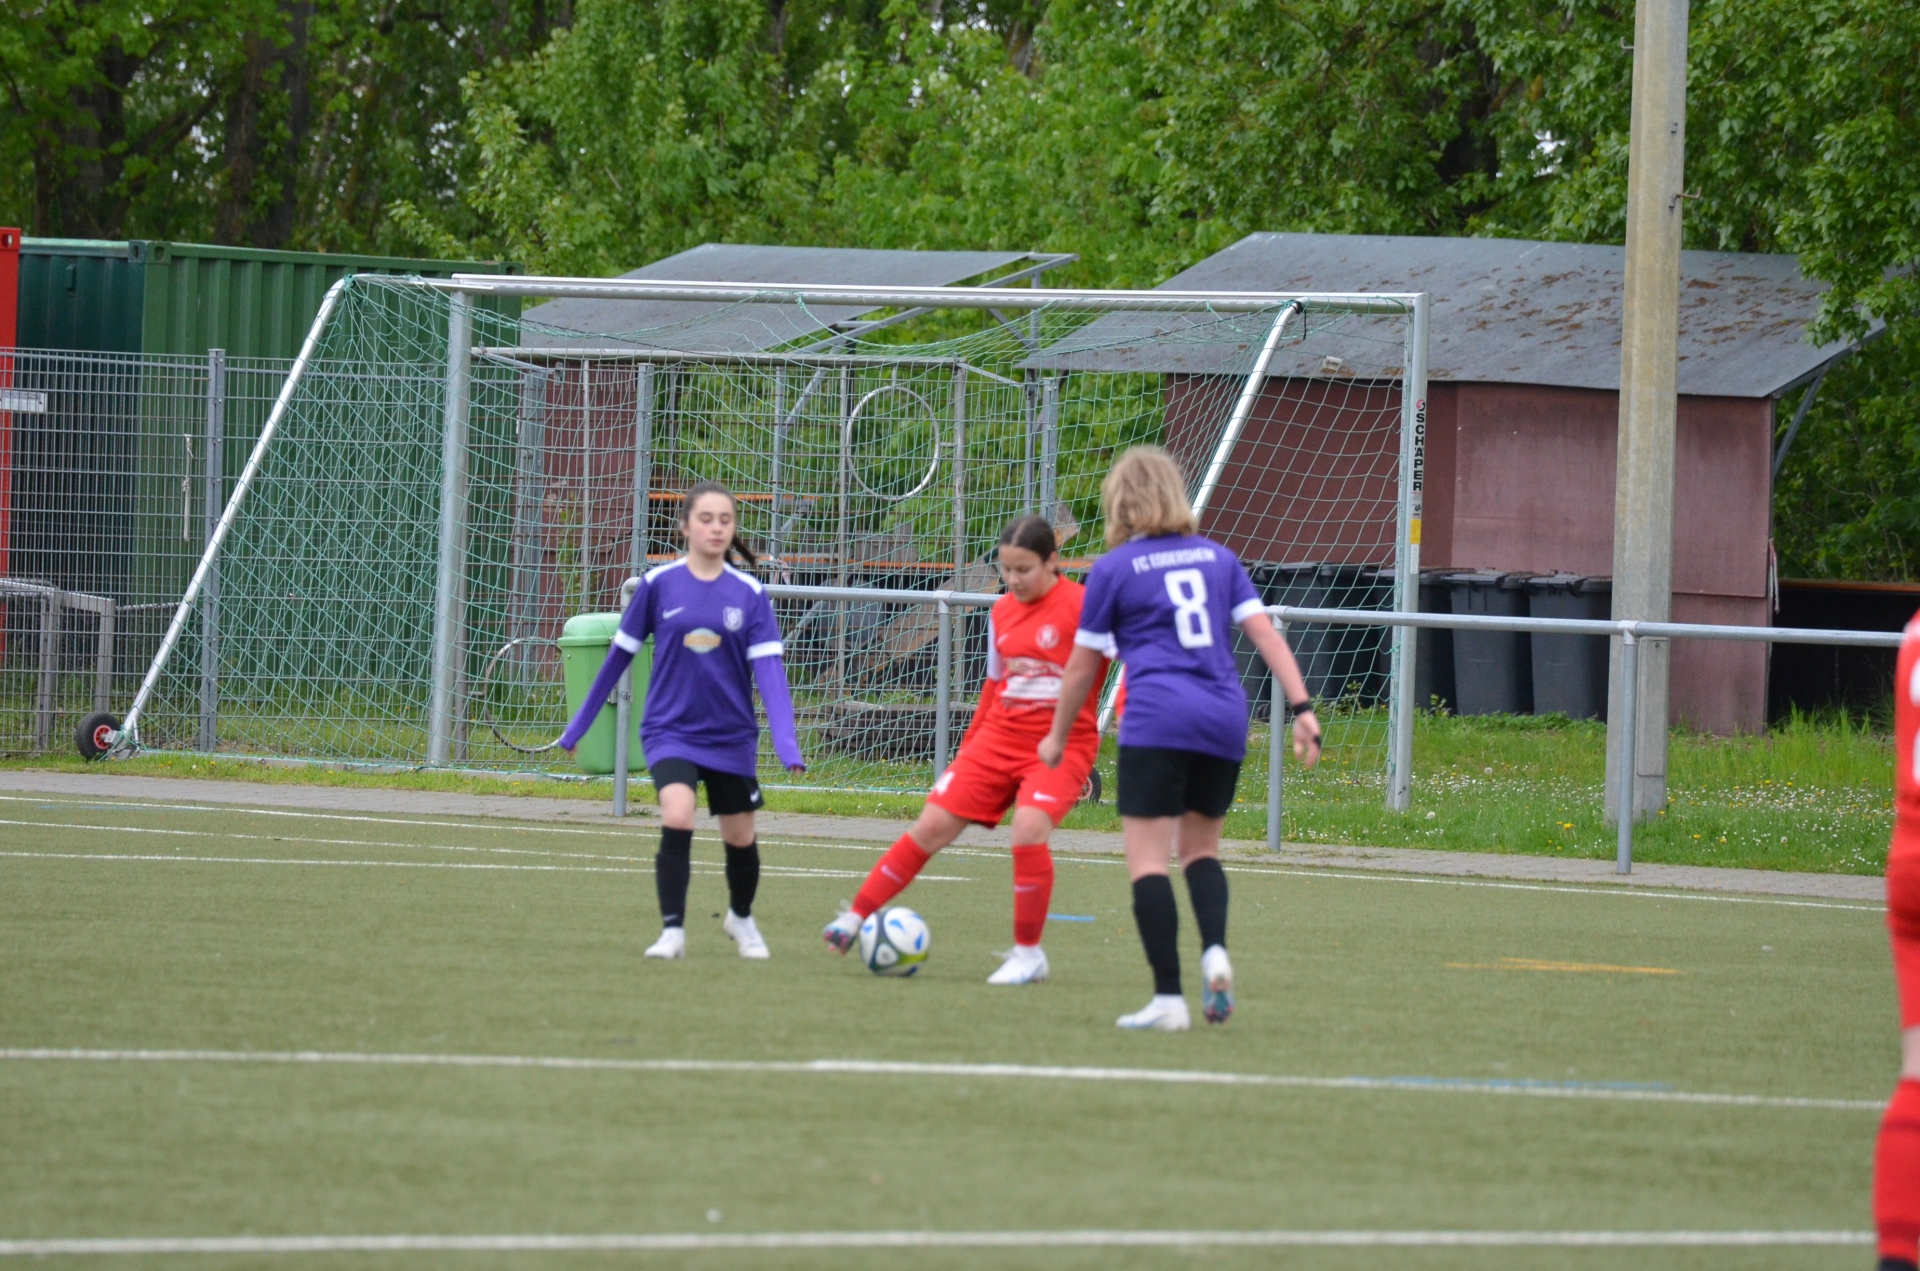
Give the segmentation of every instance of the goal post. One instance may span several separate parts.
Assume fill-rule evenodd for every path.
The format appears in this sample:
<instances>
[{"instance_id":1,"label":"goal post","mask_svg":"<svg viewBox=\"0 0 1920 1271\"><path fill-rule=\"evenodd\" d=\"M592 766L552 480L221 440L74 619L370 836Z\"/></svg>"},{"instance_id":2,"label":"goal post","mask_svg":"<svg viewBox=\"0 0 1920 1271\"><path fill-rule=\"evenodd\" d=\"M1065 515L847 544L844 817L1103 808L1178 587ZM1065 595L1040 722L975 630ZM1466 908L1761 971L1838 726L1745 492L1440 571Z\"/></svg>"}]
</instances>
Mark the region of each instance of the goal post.
<instances>
[{"instance_id":1,"label":"goal post","mask_svg":"<svg viewBox=\"0 0 1920 1271\"><path fill-rule=\"evenodd\" d=\"M1067 568L1083 569L1100 550L1099 479L1125 446L1160 443L1186 468L1204 531L1239 553L1270 604L1382 610L1416 603L1425 409L1424 295L931 288L459 276L446 280L351 277L331 290L257 437L246 464L121 729L120 749L193 749L202 675L178 656L192 640L203 583L218 561L222 610L217 662L222 750L342 762L568 770L549 744L565 719L559 644L569 617L616 608L622 580L674 552L679 493L697 479L718 479L740 494L743 527L775 582L875 589L992 591L994 541L1008 518L1036 511L1055 524ZM849 789L923 789L938 695L961 727L984 668L984 614L842 600L781 603L814 780ZM1382 783L1389 806L1405 807L1412 712L1412 641L1368 625L1290 632L1326 717L1332 778ZM590 334L502 309L522 300L645 305L652 324ZM1272 690L1250 646L1235 651L1261 720ZM946 694L934 684L943 625L953 654Z\"/></svg>"}]
</instances>

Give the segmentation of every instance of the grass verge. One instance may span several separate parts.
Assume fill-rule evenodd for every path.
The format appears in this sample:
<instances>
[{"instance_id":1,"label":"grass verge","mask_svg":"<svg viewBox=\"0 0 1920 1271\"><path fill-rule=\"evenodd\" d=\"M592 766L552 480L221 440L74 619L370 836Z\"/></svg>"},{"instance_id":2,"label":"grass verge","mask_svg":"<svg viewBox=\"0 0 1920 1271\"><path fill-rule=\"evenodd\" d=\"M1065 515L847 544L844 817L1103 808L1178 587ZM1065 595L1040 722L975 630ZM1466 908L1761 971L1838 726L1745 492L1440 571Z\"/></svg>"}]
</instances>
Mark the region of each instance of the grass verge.
<instances>
[{"instance_id":1,"label":"grass verge","mask_svg":"<svg viewBox=\"0 0 1920 1271\"><path fill-rule=\"evenodd\" d=\"M1614 833L1603 817L1604 725L1555 717L1421 717L1416 726L1413 807L1404 816L1383 808L1383 779L1360 763L1305 774L1289 762L1284 775L1284 835L1290 842L1485 851L1605 859L1614 852ZM1674 730L1669 751L1669 805L1636 831L1636 858L1647 862L1859 874L1882 873L1891 821L1891 738L1868 723L1836 716L1793 719L1764 736L1715 737ZM609 781L534 773L492 775L459 771L357 769L224 757L151 754L113 764L111 770L129 775L605 800ZM910 819L920 808L920 797L855 790L774 789L768 794L771 809L801 813ZM1241 801L1228 816L1228 836L1259 841L1265 837L1266 736L1257 726L1241 783ZM1109 782L1106 802L1074 808L1063 824L1072 829L1118 830L1110 794L1115 748L1108 740L1099 765ZM0 768L101 772L75 758L0 759ZM652 786L642 779L631 787L636 805L651 804Z\"/></svg>"}]
</instances>

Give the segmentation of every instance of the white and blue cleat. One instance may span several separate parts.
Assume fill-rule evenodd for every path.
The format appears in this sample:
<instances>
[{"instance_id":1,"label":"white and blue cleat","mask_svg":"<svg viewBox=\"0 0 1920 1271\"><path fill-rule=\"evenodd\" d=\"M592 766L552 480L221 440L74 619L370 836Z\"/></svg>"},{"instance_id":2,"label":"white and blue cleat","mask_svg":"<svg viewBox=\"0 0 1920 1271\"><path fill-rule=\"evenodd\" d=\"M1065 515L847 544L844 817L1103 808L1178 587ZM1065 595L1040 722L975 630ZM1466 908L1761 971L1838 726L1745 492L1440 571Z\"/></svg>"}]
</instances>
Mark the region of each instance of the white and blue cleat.
<instances>
[{"instance_id":1,"label":"white and blue cleat","mask_svg":"<svg viewBox=\"0 0 1920 1271\"><path fill-rule=\"evenodd\" d=\"M1209 1023L1217 1024L1225 1022L1234 1010L1234 998L1232 988L1232 967L1225 948L1219 944L1205 950L1202 957L1203 1015Z\"/></svg>"},{"instance_id":2,"label":"white and blue cleat","mask_svg":"<svg viewBox=\"0 0 1920 1271\"><path fill-rule=\"evenodd\" d=\"M858 940L862 918L849 908L844 908L839 916L823 929L822 937L827 946L839 953L844 954L850 950Z\"/></svg>"}]
</instances>

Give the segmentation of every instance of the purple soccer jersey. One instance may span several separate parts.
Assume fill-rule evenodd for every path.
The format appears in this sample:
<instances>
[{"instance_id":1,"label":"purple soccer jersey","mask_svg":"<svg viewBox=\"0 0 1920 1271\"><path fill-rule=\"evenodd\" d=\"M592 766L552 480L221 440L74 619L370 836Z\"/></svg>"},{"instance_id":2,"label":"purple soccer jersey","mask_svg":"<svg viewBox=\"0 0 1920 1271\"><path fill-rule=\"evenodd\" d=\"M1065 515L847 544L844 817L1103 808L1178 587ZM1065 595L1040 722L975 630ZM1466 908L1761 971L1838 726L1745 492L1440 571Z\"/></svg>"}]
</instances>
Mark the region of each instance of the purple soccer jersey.
<instances>
[{"instance_id":1,"label":"purple soccer jersey","mask_svg":"<svg viewBox=\"0 0 1920 1271\"><path fill-rule=\"evenodd\" d=\"M1114 648L1125 667L1127 698L1119 735L1121 745L1182 749L1239 761L1244 759L1249 706L1233 653L1232 628L1263 607L1243 566L1229 549L1201 536L1170 535L1132 540L1097 559L1088 576L1076 644L1110 654Z\"/></svg>"},{"instance_id":2,"label":"purple soccer jersey","mask_svg":"<svg viewBox=\"0 0 1920 1271\"><path fill-rule=\"evenodd\" d=\"M697 579L681 560L649 570L625 611L605 665L582 708L561 740L563 745L576 745L598 715L600 705L650 634L655 646L640 735L648 764L676 757L719 771L748 776L755 774L758 731L752 692L758 683L780 760L792 766L801 763L790 697L784 679L781 636L771 604L757 579L728 565L712 582Z\"/></svg>"}]
</instances>

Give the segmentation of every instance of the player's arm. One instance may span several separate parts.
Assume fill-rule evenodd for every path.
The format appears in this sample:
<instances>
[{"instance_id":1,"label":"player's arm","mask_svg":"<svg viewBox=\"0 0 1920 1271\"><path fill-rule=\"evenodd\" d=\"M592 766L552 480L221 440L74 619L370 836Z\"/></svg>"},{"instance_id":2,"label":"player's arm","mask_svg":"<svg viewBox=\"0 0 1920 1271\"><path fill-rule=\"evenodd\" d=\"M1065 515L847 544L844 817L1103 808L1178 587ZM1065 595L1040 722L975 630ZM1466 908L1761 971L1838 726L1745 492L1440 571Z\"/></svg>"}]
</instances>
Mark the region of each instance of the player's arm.
<instances>
[{"instance_id":1,"label":"player's arm","mask_svg":"<svg viewBox=\"0 0 1920 1271\"><path fill-rule=\"evenodd\" d=\"M777 619L767 598L758 594L750 629L747 656L765 710L777 758L790 772L804 772L805 764L798 739L795 713L784 669L782 641Z\"/></svg>"},{"instance_id":2,"label":"player's arm","mask_svg":"<svg viewBox=\"0 0 1920 1271\"><path fill-rule=\"evenodd\" d=\"M648 601L650 590L644 580L636 589L623 615L603 665L586 695L580 708L559 740L558 747L570 755L593 724L642 645L650 628Z\"/></svg>"},{"instance_id":3,"label":"player's arm","mask_svg":"<svg viewBox=\"0 0 1920 1271\"><path fill-rule=\"evenodd\" d=\"M998 704L1006 675L1005 663L998 651L995 628L990 611L987 626L987 667L981 695L973 713L973 717L960 742L962 748L969 742Z\"/></svg>"},{"instance_id":4,"label":"player's arm","mask_svg":"<svg viewBox=\"0 0 1920 1271\"><path fill-rule=\"evenodd\" d=\"M1281 685L1293 714L1292 735L1294 755L1305 767L1312 768L1317 762L1321 752L1322 731L1302 674L1286 640L1275 628L1264 610L1256 610L1239 619L1240 626Z\"/></svg>"},{"instance_id":5,"label":"player's arm","mask_svg":"<svg viewBox=\"0 0 1920 1271\"><path fill-rule=\"evenodd\" d=\"M1039 758L1050 768L1057 767L1062 759L1074 721L1096 684L1103 678L1108 662L1104 637L1098 645L1082 643L1087 633L1083 631L1076 636L1076 643L1063 674L1059 698L1050 732L1038 745Z\"/></svg>"}]
</instances>

